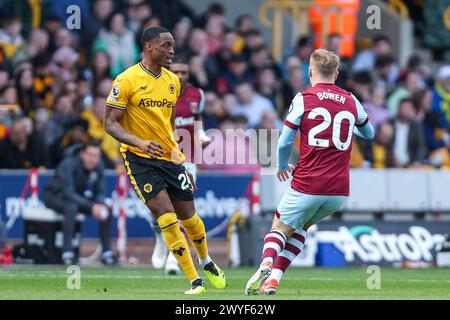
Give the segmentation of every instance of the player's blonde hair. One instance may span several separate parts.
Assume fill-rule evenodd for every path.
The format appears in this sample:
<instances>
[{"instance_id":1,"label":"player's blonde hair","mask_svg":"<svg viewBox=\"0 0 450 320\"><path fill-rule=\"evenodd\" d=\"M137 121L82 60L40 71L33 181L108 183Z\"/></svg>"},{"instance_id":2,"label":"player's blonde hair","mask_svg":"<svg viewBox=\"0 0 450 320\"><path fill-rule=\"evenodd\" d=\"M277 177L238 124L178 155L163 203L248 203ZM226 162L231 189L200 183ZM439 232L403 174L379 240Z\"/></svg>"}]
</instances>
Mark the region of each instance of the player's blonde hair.
<instances>
[{"instance_id":1,"label":"player's blonde hair","mask_svg":"<svg viewBox=\"0 0 450 320\"><path fill-rule=\"evenodd\" d=\"M311 55L310 60L310 64L311 68L315 70L325 77L328 78L334 76L337 71L340 61L339 56L333 52L327 50L322 48L314 50Z\"/></svg>"}]
</instances>

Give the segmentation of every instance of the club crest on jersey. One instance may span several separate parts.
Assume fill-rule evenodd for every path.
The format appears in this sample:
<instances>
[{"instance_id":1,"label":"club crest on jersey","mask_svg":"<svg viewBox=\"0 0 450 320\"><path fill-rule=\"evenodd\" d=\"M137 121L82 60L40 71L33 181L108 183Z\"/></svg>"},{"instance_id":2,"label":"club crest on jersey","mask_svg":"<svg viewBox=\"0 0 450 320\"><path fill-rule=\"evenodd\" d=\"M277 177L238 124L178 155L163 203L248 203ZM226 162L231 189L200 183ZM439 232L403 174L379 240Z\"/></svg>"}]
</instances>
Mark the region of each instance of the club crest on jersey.
<instances>
[{"instance_id":1,"label":"club crest on jersey","mask_svg":"<svg viewBox=\"0 0 450 320\"><path fill-rule=\"evenodd\" d=\"M148 183L144 185L144 190L147 194L148 193L152 192L152 188L153 189L151 184L149 183Z\"/></svg>"},{"instance_id":2,"label":"club crest on jersey","mask_svg":"<svg viewBox=\"0 0 450 320\"><path fill-rule=\"evenodd\" d=\"M169 91L172 95L173 94L175 93L175 89L174 84L169 84Z\"/></svg>"},{"instance_id":3,"label":"club crest on jersey","mask_svg":"<svg viewBox=\"0 0 450 320\"><path fill-rule=\"evenodd\" d=\"M199 110L199 103L197 102L191 102L190 104L190 108L193 113L197 113Z\"/></svg>"},{"instance_id":4,"label":"club crest on jersey","mask_svg":"<svg viewBox=\"0 0 450 320\"><path fill-rule=\"evenodd\" d=\"M117 97L119 94L119 86L117 84L113 87L112 91L112 95L113 97Z\"/></svg>"}]
</instances>

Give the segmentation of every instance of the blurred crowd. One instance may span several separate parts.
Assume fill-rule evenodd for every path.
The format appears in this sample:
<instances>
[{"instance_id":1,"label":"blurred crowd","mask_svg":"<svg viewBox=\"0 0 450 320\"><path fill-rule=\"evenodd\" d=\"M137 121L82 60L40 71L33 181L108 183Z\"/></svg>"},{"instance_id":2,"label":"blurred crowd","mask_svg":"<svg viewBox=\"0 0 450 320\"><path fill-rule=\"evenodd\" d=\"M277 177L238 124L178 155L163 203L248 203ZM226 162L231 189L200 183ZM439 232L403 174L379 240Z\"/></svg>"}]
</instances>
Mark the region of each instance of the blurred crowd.
<instances>
[{"instance_id":1,"label":"blurred crowd","mask_svg":"<svg viewBox=\"0 0 450 320\"><path fill-rule=\"evenodd\" d=\"M64 157L77 151L81 143L91 139L101 140L105 167L115 168L121 161L117 142L103 131L103 122L106 98L111 90L112 80L125 69L139 61L141 49L139 39L142 30L150 26L163 26L171 30L176 42L175 54L184 56L189 63L191 84L204 89L206 100L204 115L204 129L217 128L224 130L232 128L280 129L292 99L298 91L308 87L308 69L309 57L314 48L311 37L302 37L284 53L282 62L272 60L270 48L253 18L245 14L238 17L232 26L226 23L224 6L214 2L202 15L196 15L186 0L105 0L17 1L7 0L0 3L0 157L0 168L17 169L35 167L54 168ZM351 161L352 167L450 167L449 145L450 95L450 65L443 65L434 73L418 55L411 56L406 66L400 66L396 63L388 37L382 33L373 37L369 47L357 51L354 57L342 60L337 84L351 91L363 104L376 130L375 141L368 142L355 137ZM81 8L81 29L67 29L67 7L75 4ZM329 37L327 49L338 51L341 36L334 34Z\"/></svg>"}]
</instances>

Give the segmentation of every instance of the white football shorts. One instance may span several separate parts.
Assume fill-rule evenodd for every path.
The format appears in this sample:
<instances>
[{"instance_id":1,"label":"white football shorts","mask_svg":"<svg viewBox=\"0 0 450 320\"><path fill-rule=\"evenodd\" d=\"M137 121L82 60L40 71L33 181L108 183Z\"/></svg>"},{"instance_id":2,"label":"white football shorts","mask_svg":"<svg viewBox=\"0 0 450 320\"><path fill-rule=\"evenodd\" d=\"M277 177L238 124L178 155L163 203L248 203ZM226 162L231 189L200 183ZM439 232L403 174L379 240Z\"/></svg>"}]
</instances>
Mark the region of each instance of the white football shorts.
<instances>
[{"instance_id":1,"label":"white football shorts","mask_svg":"<svg viewBox=\"0 0 450 320\"><path fill-rule=\"evenodd\" d=\"M315 195L305 194L295 190L290 185L282 197L277 209L277 210L280 215L280 221L294 229L302 229L305 224L310 221L317 223L341 208L347 199L347 196L327 195Z\"/></svg>"}]
</instances>

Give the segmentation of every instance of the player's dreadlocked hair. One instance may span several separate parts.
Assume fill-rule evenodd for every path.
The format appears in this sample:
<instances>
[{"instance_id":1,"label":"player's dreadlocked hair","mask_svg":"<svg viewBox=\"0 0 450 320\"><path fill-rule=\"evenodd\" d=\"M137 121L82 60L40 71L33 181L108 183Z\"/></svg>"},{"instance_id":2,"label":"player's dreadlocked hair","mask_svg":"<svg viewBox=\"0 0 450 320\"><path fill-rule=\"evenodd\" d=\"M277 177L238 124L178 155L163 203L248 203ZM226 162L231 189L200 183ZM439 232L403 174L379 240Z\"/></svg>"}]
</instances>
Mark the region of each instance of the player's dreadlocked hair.
<instances>
[{"instance_id":1,"label":"player's dreadlocked hair","mask_svg":"<svg viewBox=\"0 0 450 320\"><path fill-rule=\"evenodd\" d=\"M159 27L149 27L143 31L141 38L141 43L143 47L147 42L150 42L156 38L162 33L169 33L169 30L165 29L167 28Z\"/></svg>"}]
</instances>

